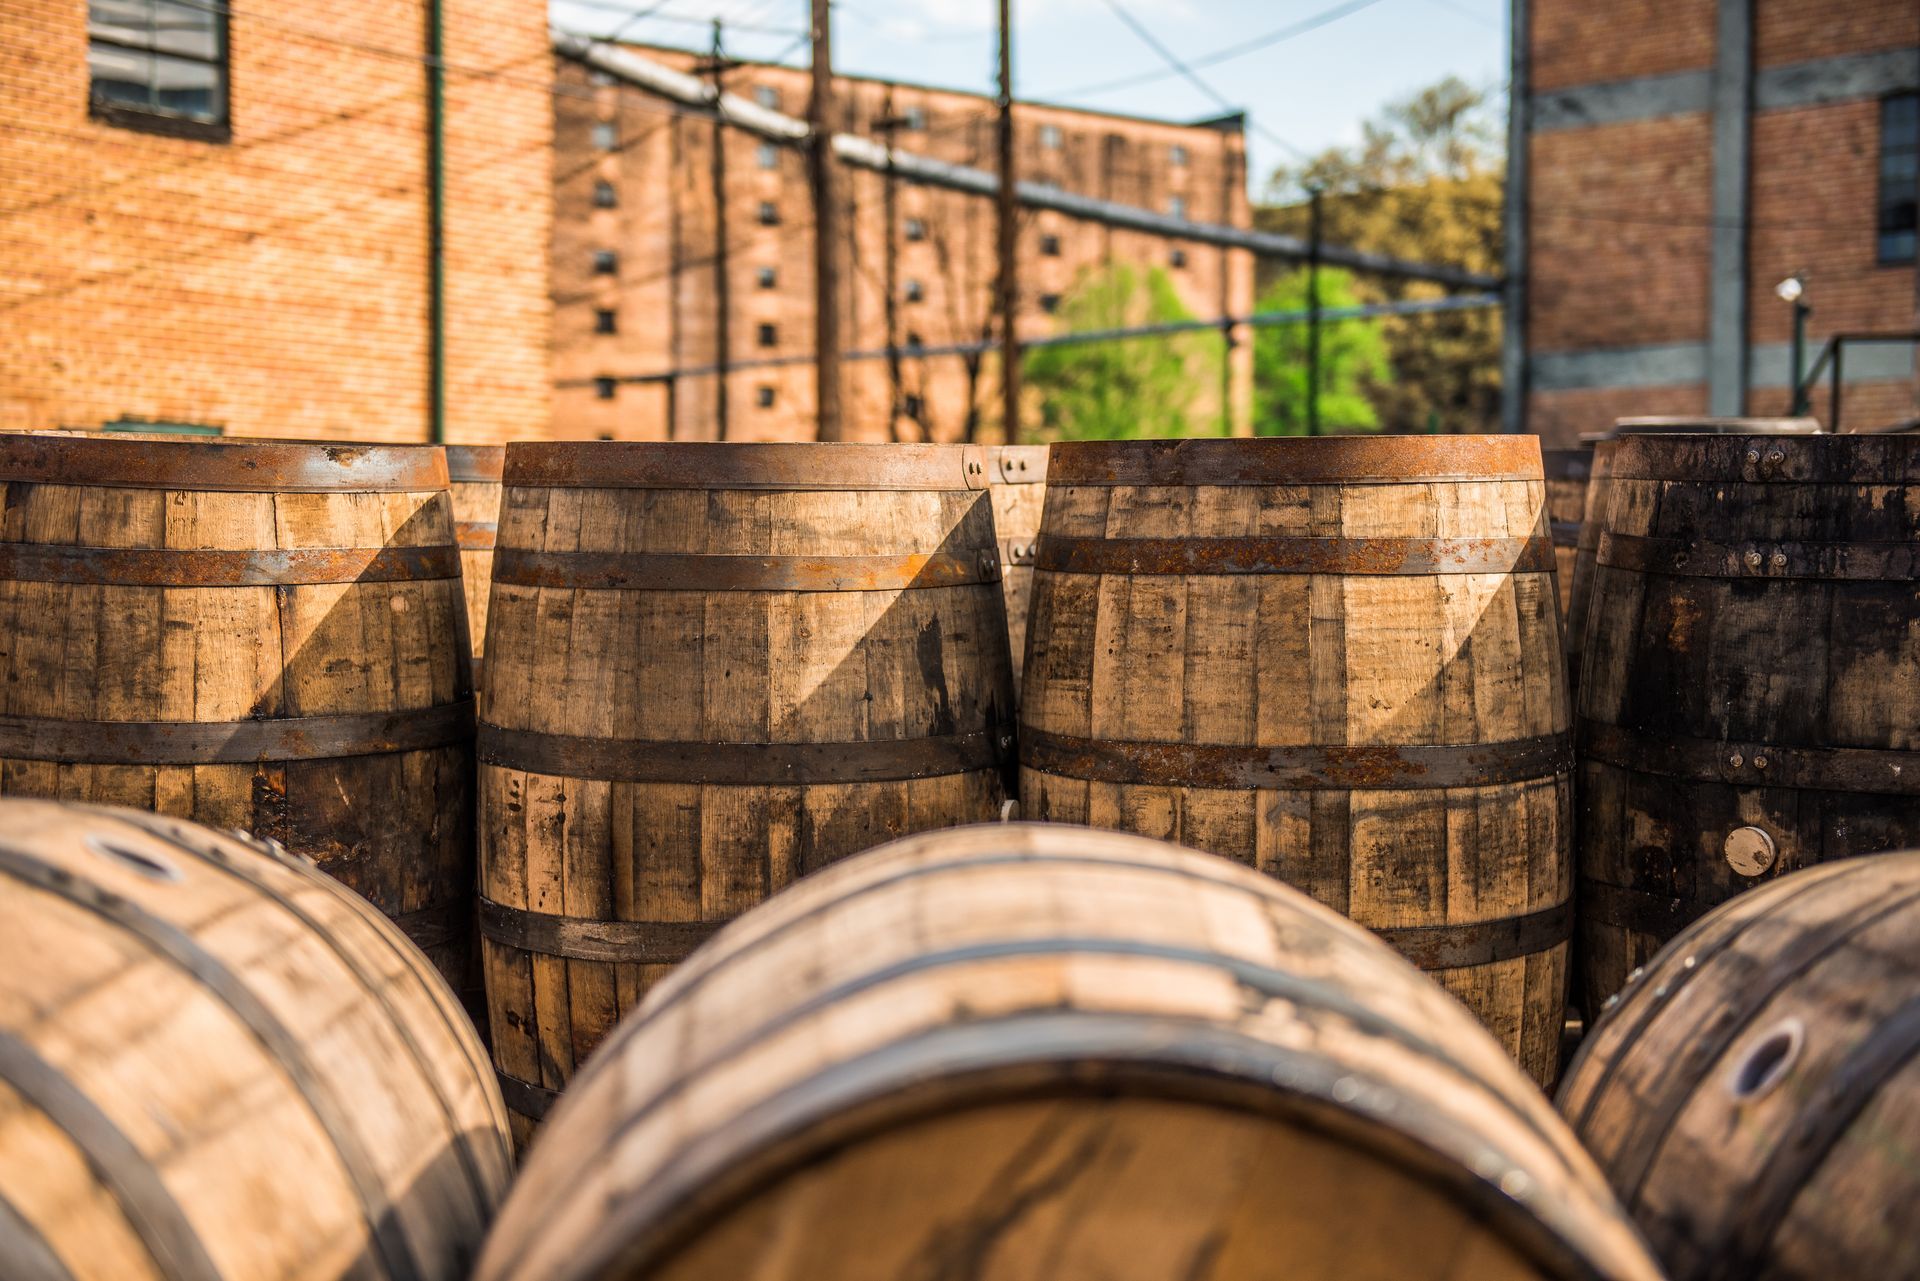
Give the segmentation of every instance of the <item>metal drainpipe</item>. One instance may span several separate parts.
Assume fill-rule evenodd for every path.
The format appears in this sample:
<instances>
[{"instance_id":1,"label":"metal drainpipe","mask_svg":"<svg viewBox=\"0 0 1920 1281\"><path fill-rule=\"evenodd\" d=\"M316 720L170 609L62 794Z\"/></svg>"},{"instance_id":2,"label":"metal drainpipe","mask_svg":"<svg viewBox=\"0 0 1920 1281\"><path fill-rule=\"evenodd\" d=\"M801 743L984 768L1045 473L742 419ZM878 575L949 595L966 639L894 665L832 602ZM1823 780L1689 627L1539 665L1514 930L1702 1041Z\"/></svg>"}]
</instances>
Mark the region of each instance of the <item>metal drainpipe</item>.
<instances>
[{"instance_id":1,"label":"metal drainpipe","mask_svg":"<svg viewBox=\"0 0 1920 1281\"><path fill-rule=\"evenodd\" d=\"M440 445L446 438L447 397L446 385L445 208L445 80L443 26L443 0L426 0L428 259L428 442Z\"/></svg>"}]
</instances>

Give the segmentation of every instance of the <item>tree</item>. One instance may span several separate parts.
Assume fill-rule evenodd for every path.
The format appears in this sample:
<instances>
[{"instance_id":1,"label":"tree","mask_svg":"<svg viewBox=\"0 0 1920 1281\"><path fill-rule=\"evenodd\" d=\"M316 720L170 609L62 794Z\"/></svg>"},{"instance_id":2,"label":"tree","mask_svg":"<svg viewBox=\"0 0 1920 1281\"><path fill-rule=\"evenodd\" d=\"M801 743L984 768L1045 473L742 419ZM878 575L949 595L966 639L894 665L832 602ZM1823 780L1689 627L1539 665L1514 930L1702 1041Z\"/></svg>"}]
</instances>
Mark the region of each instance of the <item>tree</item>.
<instances>
[{"instance_id":1,"label":"tree","mask_svg":"<svg viewBox=\"0 0 1920 1281\"><path fill-rule=\"evenodd\" d=\"M1193 332L1028 348L1023 360L1024 380L1042 402L1040 435L1047 439L1120 439L1220 434L1217 415L1201 415L1202 390L1218 387L1221 346L1217 333ZM1082 274L1059 308L1060 333L1083 333L1192 320L1165 271L1156 267L1141 274L1126 263Z\"/></svg>"},{"instance_id":2,"label":"tree","mask_svg":"<svg viewBox=\"0 0 1920 1281\"><path fill-rule=\"evenodd\" d=\"M1268 206L1256 211L1255 226L1303 238L1309 232L1308 190L1321 189L1325 242L1498 275L1501 269L1504 160L1502 133L1486 93L1450 76L1390 106L1363 127L1362 141L1353 147L1329 149L1298 166L1276 170L1268 186ZM1364 388L1387 431L1488 430L1498 419L1500 316L1496 308L1386 318L1378 323L1389 350L1390 375L1366 380ZM1355 281L1355 296L1362 301L1440 298L1449 291L1423 282L1367 277ZM1264 274L1269 281L1292 265L1269 264Z\"/></svg>"},{"instance_id":3,"label":"tree","mask_svg":"<svg viewBox=\"0 0 1920 1281\"><path fill-rule=\"evenodd\" d=\"M1323 433L1377 430L1381 421L1367 389L1390 379L1388 345L1376 322L1348 318L1321 322L1318 367L1318 419ZM1254 430L1261 436L1305 434L1308 422L1309 326L1303 322L1258 328L1254 340ZM1257 300L1258 312L1305 312L1308 308L1308 272L1303 269L1276 280ZM1322 309L1352 308L1359 301L1347 272L1322 268L1318 293Z\"/></svg>"}]
</instances>

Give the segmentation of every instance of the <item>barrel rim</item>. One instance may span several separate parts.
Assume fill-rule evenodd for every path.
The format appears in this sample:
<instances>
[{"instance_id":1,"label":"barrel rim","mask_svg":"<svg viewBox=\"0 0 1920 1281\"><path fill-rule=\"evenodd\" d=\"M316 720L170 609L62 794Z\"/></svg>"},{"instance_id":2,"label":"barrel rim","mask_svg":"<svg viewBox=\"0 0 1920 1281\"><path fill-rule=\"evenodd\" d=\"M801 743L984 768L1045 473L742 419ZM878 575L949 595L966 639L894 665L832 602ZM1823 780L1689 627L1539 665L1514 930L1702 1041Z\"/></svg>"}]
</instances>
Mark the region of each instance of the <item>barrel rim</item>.
<instances>
[{"instance_id":1,"label":"barrel rim","mask_svg":"<svg viewBox=\"0 0 1920 1281\"><path fill-rule=\"evenodd\" d=\"M110 436L0 435L0 481L179 491L228 492L394 493L445 490L449 483L444 449L422 444L376 445L341 442L302 442L243 438L156 440L115 438Z\"/></svg>"},{"instance_id":2,"label":"barrel rim","mask_svg":"<svg viewBox=\"0 0 1920 1281\"><path fill-rule=\"evenodd\" d=\"M461 444L447 444L445 448L450 483L464 483L499 484L502 478L506 449L505 445Z\"/></svg>"},{"instance_id":3,"label":"barrel rim","mask_svg":"<svg viewBox=\"0 0 1920 1281\"><path fill-rule=\"evenodd\" d=\"M507 445L502 482L508 486L543 488L816 491L985 491L994 469L986 447L922 443L537 441Z\"/></svg>"},{"instance_id":4,"label":"barrel rim","mask_svg":"<svg viewBox=\"0 0 1920 1281\"><path fill-rule=\"evenodd\" d=\"M1432 481L1540 481L1545 479L1538 436L1487 434L1450 436L1400 435L1236 439L1064 442L1053 445L1049 466L1049 483L1080 487L1147 486L1263 486L1333 484L1396 484Z\"/></svg>"},{"instance_id":5,"label":"barrel rim","mask_svg":"<svg viewBox=\"0 0 1920 1281\"><path fill-rule=\"evenodd\" d=\"M1667 481L1680 483L1829 484L1872 484L1920 482L1920 436L1797 435L1768 437L1763 451L1750 436L1671 434L1621 436L1612 441L1606 464L1609 481Z\"/></svg>"},{"instance_id":6,"label":"barrel rim","mask_svg":"<svg viewBox=\"0 0 1920 1281\"><path fill-rule=\"evenodd\" d=\"M1752 417L1705 415L1643 415L1617 418L1611 430L1615 436L1683 434L1698 435L1806 435L1825 434L1818 420L1808 416Z\"/></svg>"}]
</instances>

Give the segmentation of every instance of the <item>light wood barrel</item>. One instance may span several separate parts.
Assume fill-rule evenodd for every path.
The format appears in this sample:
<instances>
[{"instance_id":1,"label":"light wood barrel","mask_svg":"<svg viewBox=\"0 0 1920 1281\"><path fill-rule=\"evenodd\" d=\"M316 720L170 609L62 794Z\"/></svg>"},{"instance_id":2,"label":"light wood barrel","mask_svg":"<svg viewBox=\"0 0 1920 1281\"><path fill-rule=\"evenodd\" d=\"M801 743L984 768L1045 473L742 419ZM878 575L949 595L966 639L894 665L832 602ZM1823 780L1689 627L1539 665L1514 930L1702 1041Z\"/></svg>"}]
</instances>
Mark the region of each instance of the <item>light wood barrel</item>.
<instances>
[{"instance_id":1,"label":"light wood barrel","mask_svg":"<svg viewBox=\"0 0 1920 1281\"><path fill-rule=\"evenodd\" d=\"M1037 570L1020 747L1024 815L1129 830L1209 850L1271 873L1381 933L1480 1014L1525 1067L1544 1082L1556 1075L1571 920L1571 768L1559 617L1537 439L1487 436L1055 445Z\"/></svg>"},{"instance_id":2,"label":"light wood barrel","mask_svg":"<svg viewBox=\"0 0 1920 1281\"><path fill-rule=\"evenodd\" d=\"M1631 982L1599 1024L1570 1071L1560 1104L1651 1242L1672 1281L1893 1281L1920 1275L1920 1241L1910 1217L1920 1195L1920 969L1920 855L1909 852L1846 860L1793 874L1736 898L1700 919Z\"/></svg>"},{"instance_id":3,"label":"light wood barrel","mask_svg":"<svg viewBox=\"0 0 1920 1281\"><path fill-rule=\"evenodd\" d=\"M1913 733L1920 720L1920 641L1912 626L1920 611L1920 438L1825 436L1797 437L1628 437L1613 446L1610 501L1598 542L1588 653L1580 691L1580 934L1589 1014L1688 921L1760 880L1843 856L1920 843L1920 759Z\"/></svg>"},{"instance_id":4,"label":"light wood barrel","mask_svg":"<svg viewBox=\"0 0 1920 1281\"><path fill-rule=\"evenodd\" d=\"M593 443L509 445L490 606L481 751L483 933L494 1052L522 1136L617 1018L718 926L804 873L903 833L996 817L1006 797L1013 731L1011 676L984 451L955 446Z\"/></svg>"},{"instance_id":5,"label":"light wood barrel","mask_svg":"<svg viewBox=\"0 0 1920 1281\"><path fill-rule=\"evenodd\" d=\"M10 436L0 443L0 794L128 805L268 837L315 861L391 916L457 982L469 948L474 879L472 702L460 574L443 457L439 448L135 439L106 436Z\"/></svg>"},{"instance_id":6,"label":"light wood barrel","mask_svg":"<svg viewBox=\"0 0 1920 1281\"><path fill-rule=\"evenodd\" d=\"M0 1275L20 1281L464 1281L511 1175L505 1115L476 1037L427 960L365 902L279 847L146 812L25 800L0 800L0 1161Z\"/></svg>"},{"instance_id":7,"label":"light wood barrel","mask_svg":"<svg viewBox=\"0 0 1920 1281\"><path fill-rule=\"evenodd\" d=\"M1541 1095L1466 1012L1374 938L1286 887L1223 860L1135 836L1064 825L991 824L904 839L796 886L725 931L655 991L594 1060L544 1131L481 1262L478 1281L687 1281L750 1276L758 1281L1099 1278L1109 1281L1377 1278L1653 1277L1655 1272L1592 1166Z\"/></svg>"},{"instance_id":8,"label":"light wood barrel","mask_svg":"<svg viewBox=\"0 0 1920 1281\"><path fill-rule=\"evenodd\" d=\"M1591 448L1551 449L1543 451L1543 467L1546 485L1546 502L1550 533L1554 547L1558 588L1563 617L1570 615L1574 560L1587 501L1588 483L1594 452Z\"/></svg>"},{"instance_id":9,"label":"light wood barrel","mask_svg":"<svg viewBox=\"0 0 1920 1281\"><path fill-rule=\"evenodd\" d=\"M452 507L459 549L477 682L478 664L483 654L487 603L500 502L505 446L447 445L446 450Z\"/></svg>"},{"instance_id":10,"label":"light wood barrel","mask_svg":"<svg viewBox=\"0 0 1920 1281\"><path fill-rule=\"evenodd\" d=\"M1002 585L1007 618L1016 700L1021 686L1035 557L1043 510L1048 451L1047 446L1001 446L991 448L991 496L1002 567Z\"/></svg>"}]
</instances>

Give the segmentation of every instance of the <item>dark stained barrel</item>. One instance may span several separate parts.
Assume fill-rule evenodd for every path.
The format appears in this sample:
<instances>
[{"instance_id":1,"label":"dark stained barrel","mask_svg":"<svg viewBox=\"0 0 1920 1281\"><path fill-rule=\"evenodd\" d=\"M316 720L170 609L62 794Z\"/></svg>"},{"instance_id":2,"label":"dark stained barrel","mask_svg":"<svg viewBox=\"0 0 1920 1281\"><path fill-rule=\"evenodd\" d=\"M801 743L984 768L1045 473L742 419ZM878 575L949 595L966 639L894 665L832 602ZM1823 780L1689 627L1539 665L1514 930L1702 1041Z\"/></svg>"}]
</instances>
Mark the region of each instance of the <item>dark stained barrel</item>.
<instances>
[{"instance_id":1,"label":"dark stained barrel","mask_svg":"<svg viewBox=\"0 0 1920 1281\"><path fill-rule=\"evenodd\" d=\"M1024 816L1133 831L1227 856L1288 881L1388 938L1476 1012L1543 1083L1556 1075L1571 922L1571 772L1561 630L1536 437L1421 437L1059 444L1052 451L1034 593L1020 748Z\"/></svg>"},{"instance_id":2,"label":"dark stained barrel","mask_svg":"<svg viewBox=\"0 0 1920 1281\"><path fill-rule=\"evenodd\" d=\"M1920 1196L1920 944L1920 854L1908 852L1844 860L1780 878L1735 898L1696 922L1628 983L1571 1068L1559 1105L1638 1222L1672 1281L1888 1281L1920 1275L1920 1240L1911 1217Z\"/></svg>"},{"instance_id":3,"label":"dark stained barrel","mask_svg":"<svg viewBox=\"0 0 1920 1281\"><path fill-rule=\"evenodd\" d=\"M508 1104L523 1138L585 1056L670 968L725 922L803 874L904 833L997 817L1008 795L1013 695L985 449L914 445L554 443L509 445L490 603L481 730L482 926L493 1046Z\"/></svg>"},{"instance_id":4,"label":"dark stained barrel","mask_svg":"<svg viewBox=\"0 0 1920 1281\"><path fill-rule=\"evenodd\" d=\"M533 1151L484 1254L476 1281L717 1281L894 1281L903 1278L1297 1281L1403 1278L1653 1280L1657 1272L1594 1169L1537 1089L1467 1012L1374 938L1281 884L1219 859L1127 834L1026 823L985 825L904 839L800 883L726 929L645 999L564 1098Z\"/></svg>"},{"instance_id":5,"label":"dark stained barrel","mask_svg":"<svg viewBox=\"0 0 1920 1281\"><path fill-rule=\"evenodd\" d=\"M0 1274L14 1281L111 1278L115 1281L465 1281L512 1173L506 1119L481 1046L429 962L366 902L280 847L147 812L0 799Z\"/></svg>"},{"instance_id":6,"label":"dark stained barrel","mask_svg":"<svg viewBox=\"0 0 1920 1281\"><path fill-rule=\"evenodd\" d=\"M126 805L254 833L310 858L387 913L457 982L469 948L473 893L473 716L464 605L443 454L438 448L43 435L0 438L0 794Z\"/></svg>"},{"instance_id":7,"label":"dark stained barrel","mask_svg":"<svg viewBox=\"0 0 1920 1281\"><path fill-rule=\"evenodd\" d=\"M1634 436L1611 444L1611 499L1597 541L1587 656L1579 693L1580 821L1578 838L1580 931L1589 1015L1683 925L1742 890L1790 871L1853 854L1920 843L1920 633L1920 437L1805 436L1801 437Z\"/></svg>"}]
</instances>

